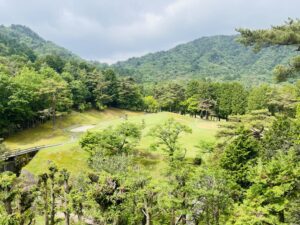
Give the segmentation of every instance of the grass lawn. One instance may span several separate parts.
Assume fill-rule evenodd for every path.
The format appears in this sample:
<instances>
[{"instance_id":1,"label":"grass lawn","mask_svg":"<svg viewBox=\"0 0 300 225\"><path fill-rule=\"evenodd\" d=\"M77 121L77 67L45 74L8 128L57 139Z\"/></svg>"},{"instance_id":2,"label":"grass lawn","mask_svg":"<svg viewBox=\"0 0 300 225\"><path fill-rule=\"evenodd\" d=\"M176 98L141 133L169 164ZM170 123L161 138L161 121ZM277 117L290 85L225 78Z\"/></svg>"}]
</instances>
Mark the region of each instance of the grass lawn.
<instances>
[{"instance_id":1,"label":"grass lawn","mask_svg":"<svg viewBox=\"0 0 300 225\"><path fill-rule=\"evenodd\" d=\"M129 112L124 110L116 109L109 109L102 112L95 110L90 110L86 112L82 113L77 112L73 111L68 115L58 119L57 122L56 129L53 129L51 120L37 127L28 129L24 131L16 133L5 140L4 144L11 150L15 149L19 149L29 148L34 146L55 144L65 142L71 139L71 135L69 129L75 126L85 125L96 124L102 121L109 120L117 118L125 113L129 115L135 115L140 113L133 112Z\"/></svg>"},{"instance_id":2,"label":"grass lawn","mask_svg":"<svg viewBox=\"0 0 300 225\"><path fill-rule=\"evenodd\" d=\"M75 134L69 131L70 129L84 125L95 125L91 130L100 130L110 126L114 126L124 121L121 117L126 113L128 116L128 121L140 124L144 121L145 127L142 133L142 139L137 147L139 151L136 161L140 164L142 168L149 171L154 177L159 178L165 165L164 154L162 151L152 151L148 149L153 142L152 138L148 134L150 129L156 125L161 124L169 118L173 118L178 121L188 126L192 129L192 134L183 134L180 140L181 144L187 151L187 157L193 159L199 150L196 146L202 141L209 141L213 142L215 140L214 136L217 130L218 122L208 121L167 112L163 112L152 114L148 114L140 112L132 112L124 110L114 109L109 109L102 112L93 110L83 113L73 112L59 121L55 130L52 129L50 122L42 125L39 127L30 129L19 133L7 139L4 143L11 148L25 148L33 146L60 143L66 143L61 146L53 147L39 151L37 154L25 168L27 170L36 175L46 170L49 161L55 162L59 167L68 169L73 175L77 175L78 173L88 171L87 160L88 154L79 148L78 139L83 133ZM70 140L73 136L73 141Z\"/></svg>"}]
</instances>

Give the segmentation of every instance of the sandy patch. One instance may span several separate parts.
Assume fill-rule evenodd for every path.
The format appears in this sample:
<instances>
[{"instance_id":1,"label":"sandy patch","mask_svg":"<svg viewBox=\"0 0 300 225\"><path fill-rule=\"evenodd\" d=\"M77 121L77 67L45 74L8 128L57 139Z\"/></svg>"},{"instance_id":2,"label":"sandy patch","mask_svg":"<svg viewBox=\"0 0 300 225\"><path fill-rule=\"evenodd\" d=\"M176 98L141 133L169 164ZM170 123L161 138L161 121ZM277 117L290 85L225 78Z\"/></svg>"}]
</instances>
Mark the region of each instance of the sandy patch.
<instances>
[{"instance_id":1,"label":"sandy patch","mask_svg":"<svg viewBox=\"0 0 300 225\"><path fill-rule=\"evenodd\" d=\"M90 129L95 127L95 125L84 125L86 126L82 126L75 128L74 128L69 131L74 132L85 132Z\"/></svg>"}]
</instances>

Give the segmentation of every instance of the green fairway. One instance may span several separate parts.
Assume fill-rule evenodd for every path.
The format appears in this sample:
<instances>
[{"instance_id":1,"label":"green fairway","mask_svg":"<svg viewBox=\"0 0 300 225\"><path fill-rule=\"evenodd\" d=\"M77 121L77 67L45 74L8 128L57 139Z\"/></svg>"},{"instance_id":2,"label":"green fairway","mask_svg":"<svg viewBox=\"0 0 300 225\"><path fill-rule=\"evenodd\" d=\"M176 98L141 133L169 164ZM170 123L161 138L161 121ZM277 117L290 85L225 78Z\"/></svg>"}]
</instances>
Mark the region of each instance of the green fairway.
<instances>
[{"instance_id":1,"label":"green fairway","mask_svg":"<svg viewBox=\"0 0 300 225\"><path fill-rule=\"evenodd\" d=\"M23 148L44 144L63 143L61 146L53 147L41 150L25 168L27 170L37 175L45 170L49 161L55 162L59 167L69 169L73 174L88 171L87 160L88 154L80 149L78 142L79 138L85 132L70 132L74 128L79 128L85 126L94 126L89 130L100 130L110 126L114 126L125 121L123 116L127 114L127 121L139 124L144 123L145 127L142 132L142 139L137 147L138 153L136 157L136 161L143 169L148 170L156 177L160 177L162 168L165 166L164 159L164 154L161 150L155 151L149 150L150 146L154 139L148 135L150 129L155 126L164 122L169 118L173 118L179 122L188 126L192 129L192 134L183 134L180 140L181 144L187 151L186 157L193 159L199 150L197 147L201 141L208 141L212 142L215 140L214 136L218 126L218 122L202 120L198 118L194 118L173 113L166 112L154 113L153 114L113 109L109 109L102 112L93 110L83 113L73 112L69 115L59 121L56 130L52 130L51 123L47 123L39 127L30 129L19 133L6 140L6 144L11 148Z\"/></svg>"},{"instance_id":2,"label":"green fairway","mask_svg":"<svg viewBox=\"0 0 300 225\"><path fill-rule=\"evenodd\" d=\"M61 143L69 141L72 137L73 134L68 131L72 128L77 127L83 125L87 125L96 124L103 121L108 120L119 118L119 116L126 114L131 115L137 115L141 113L131 112L127 111L118 109L110 109L102 112L95 110L90 110L86 112L82 113L77 112L73 111L68 115L58 119L57 122L56 129L53 129L51 120L37 127L28 129L24 131L16 133L5 140L5 144L10 150L17 149L22 149L42 145L47 145Z\"/></svg>"}]
</instances>

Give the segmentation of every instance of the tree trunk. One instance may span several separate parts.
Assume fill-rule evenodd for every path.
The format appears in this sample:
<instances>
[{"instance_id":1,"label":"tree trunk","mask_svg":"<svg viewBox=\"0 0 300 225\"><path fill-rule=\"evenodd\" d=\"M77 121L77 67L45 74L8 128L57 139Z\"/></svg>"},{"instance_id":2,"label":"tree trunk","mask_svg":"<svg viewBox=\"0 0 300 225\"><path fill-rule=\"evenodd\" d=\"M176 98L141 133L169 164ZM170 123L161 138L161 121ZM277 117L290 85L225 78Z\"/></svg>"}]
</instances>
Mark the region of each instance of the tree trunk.
<instances>
[{"instance_id":1,"label":"tree trunk","mask_svg":"<svg viewBox=\"0 0 300 225\"><path fill-rule=\"evenodd\" d=\"M49 225L49 221L48 212L44 212L45 225Z\"/></svg>"},{"instance_id":2,"label":"tree trunk","mask_svg":"<svg viewBox=\"0 0 300 225\"><path fill-rule=\"evenodd\" d=\"M66 179L64 182L64 203L65 213L64 211L65 219L65 223L66 225L70 225L70 214L68 210L68 201L67 197L68 187L68 183Z\"/></svg>"},{"instance_id":3,"label":"tree trunk","mask_svg":"<svg viewBox=\"0 0 300 225\"><path fill-rule=\"evenodd\" d=\"M6 200L4 203L5 205L5 209L8 215L11 215L13 212L12 208L12 204L11 201Z\"/></svg>"},{"instance_id":4,"label":"tree trunk","mask_svg":"<svg viewBox=\"0 0 300 225\"><path fill-rule=\"evenodd\" d=\"M279 212L279 221L282 223L286 222L285 221L285 219L284 210L280 211Z\"/></svg>"},{"instance_id":5,"label":"tree trunk","mask_svg":"<svg viewBox=\"0 0 300 225\"><path fill-rule=\"evenodd\" d=\"M205 115L207 121L209 118L209 114L207 110L206 113L206 117Z\"/></svg>"},{"instance_id":6,"label":"tree trunk","mask_svg":"<svg viewBox=\"0 0 300 225\"><path fill-rule=\"evenodd\" d=\"M83 206L80 202L80 209L77 216L78 216L78 221L81 222L82 221L83 213Z\"/></svg>"},{"instance_id":7,"label":"tree trunk","mask_svg":"<svg viewBox=\"0 0 300 225\"><path fill-rule=\"evenodd\" d=\"M145 219L145 221L144 219L145 225L151 225L152 224L151 221L151 216L147 209L143 210L143 211Z\"/></svg>"},{"instance_id":8,"label":"tree trunk","mask_svg":"<svg viewBox=\"0 0 300 225\"><path fill-rule=\"evenodd\" d=\"M65 211L65 223L66 225L70 225L70 217L69 213L66 213Z\"/></svg>"},{"instance_id":9,"label":"tree trunk","mask_svg":"<svg viewBox=\"0 0 300 225\"><path fill-rule=\"evenodd\" d=\"M172 210L171 214L170 225L175 225L176 224L176 220L174 210Z\"/></svg>"},{"instance_id":10,"label":"tree trunk","mask_svg":"<svg viewBox=\"0 0 300 225\"><path fill-rule=\"evenodd\" d=\"M145 217L145 225L151 225L151 216L147 209L146 208L143 212Z\"/></svg>"},{"instance_id":11,"label":"tree trunk","mask_svg":"<svg viewBox=\"0 0 300 225\"><path fill-rule=\"evenodd\" d=\"M55 93L53 93L52 100L52 117L53 129L55 129L56 121L56 97Z\"/></svg>"},{"instance_id":12,"label":"tree trunk","mask_svg":"<svg viewBox=\"0 0 300 225\"><path fill-rule=\"evenodd\" d=\"M55 225L55 198L54 185L54 181L52 181L51 188L51 206L50 219L50 223L51 225Z\"/></svg>"},{"instance_id":13,"label":"tree trunk","mask_svg":"<svg viewBox=\"0 0 300 225\"><path fill-rule=\"evenodd\" d=\"M44 215L45 225L49 225L49 221L48 210L48 197L47 184L45 184L45 188L44 201Z\"/></svg>"},{"instance_id":14,"label":"tree trunk","mask_svg":"<svg viewBox=\"0 0 300 225\"><path fill-rule=\"evenodd\" d=\"M182 224L186 224L187 222L187 216L186 215L182 215L181 222L182 220Z\"/></svg>"}]
</instances>

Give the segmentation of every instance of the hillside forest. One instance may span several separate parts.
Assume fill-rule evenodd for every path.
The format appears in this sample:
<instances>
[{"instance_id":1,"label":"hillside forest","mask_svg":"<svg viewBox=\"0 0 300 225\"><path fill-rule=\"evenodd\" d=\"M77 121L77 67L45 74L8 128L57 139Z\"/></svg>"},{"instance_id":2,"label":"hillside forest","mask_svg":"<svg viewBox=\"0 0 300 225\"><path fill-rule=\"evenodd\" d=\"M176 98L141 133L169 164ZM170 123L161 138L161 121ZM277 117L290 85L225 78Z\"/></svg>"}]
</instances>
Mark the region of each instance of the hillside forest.
<instances>
[{"instance_id":1,"label":"hillside forest","mask_svg":"<svg viewBox=\"0 0 300 225\"><path fill-rule=\"evenodd\" d=\"M82 133L78 139L77 145L88 156L82 159L87 166L79 175L48 159L47 169L36 174L24 169L31 159L24 157L18 158L19 171L3 171L0 175L0 225L57 224L111 224L116 225L135 224L154 225L158 224L229 225L300 225L300 82L299 78L300 64L299 48L300 44L300 20L289 19L285 24L262 30L237 29L239 36L220 36L200 39L165 52L156 53L111 65L84 60L67 50L41 38L27 27L19 25L0 26L0 155L4 156L13 151L6 144L6 139L49 123L54 133L61 121L68 118L72 112L79 112L83 115L94 109L104 114L108 109L120 109L150 115L162 115L166 111L183 117L163 119L151 127L143 120L138 123L128 120L126 113L121 123ZM211 140L195 139L191 145L196 146L197 152L190 158L188 144L181 139L195 131L181 119L186 117L216 125L216 133ZM147 165L141 166L137 158L151 156L152 152L158 153L162 162L159 175L149 172L154 168ZM139 147L145 134L148 138L146 154ZM4 169L5 157L1 157L0 164Z\"/></svg>"}]
</instances>

